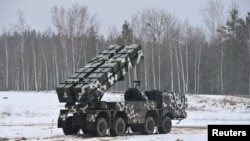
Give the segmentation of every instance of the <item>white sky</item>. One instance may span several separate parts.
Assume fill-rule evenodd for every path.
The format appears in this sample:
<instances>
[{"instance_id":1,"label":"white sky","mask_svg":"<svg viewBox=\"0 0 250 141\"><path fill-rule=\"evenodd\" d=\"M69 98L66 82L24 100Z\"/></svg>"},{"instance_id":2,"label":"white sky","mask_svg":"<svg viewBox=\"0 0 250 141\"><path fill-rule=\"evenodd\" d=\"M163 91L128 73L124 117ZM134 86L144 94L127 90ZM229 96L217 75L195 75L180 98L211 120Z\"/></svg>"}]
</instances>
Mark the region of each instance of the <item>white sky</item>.
<instances>
[{"instance_id":1,"label":"white sky","mask_svg":"<svg viewBox=\"0 0 250 141\"><path fill-rule=\"evenodd\" d=\"M178 19L183 20L188 19L192 25L202 25L203 23L202 17L200 11L203 5L205 5L207 0L0 0L0 30L2 33L3 29L9 29L18 22L17 14L17 10L23 11L26 20L26 24L32 29L39 30L43 32L48 28L48 26L52 27L51 22L51 8L54 6L62 6L66 8L70 7L76 2L83 5L88 7L88 12L92 15L97 15L97 18L101 24L100 29L101 34L107 34L108 30L111 25L117 26L118 29L120 29L125 20L130 21L132 16L146 8L164 9L169 12L175 15ZM246 15L246 11L250 11L250 0L234 0L238 4L242 15ZM225 4L225 8L228 8L232 0L222 0Z\"/></svg>"}]
</instances>

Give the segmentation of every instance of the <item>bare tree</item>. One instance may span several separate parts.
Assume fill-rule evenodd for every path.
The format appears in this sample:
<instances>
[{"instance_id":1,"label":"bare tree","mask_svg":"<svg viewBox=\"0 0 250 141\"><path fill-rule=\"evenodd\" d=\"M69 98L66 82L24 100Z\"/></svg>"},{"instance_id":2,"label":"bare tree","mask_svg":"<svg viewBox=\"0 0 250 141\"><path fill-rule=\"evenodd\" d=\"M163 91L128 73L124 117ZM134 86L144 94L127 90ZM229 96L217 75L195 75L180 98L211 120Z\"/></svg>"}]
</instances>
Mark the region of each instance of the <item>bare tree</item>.
<instances>
[{"instance_id":1,"label":"bare tree","mask_svg":"<svg viewBox=\"0 0 250 141\"><path fill-rule=\"evenodd\" d=\"M201 59L201 55L202 47L205 46L205 36L201 29L197 27L195 28L194 37L196 41L194 52L195 53L194 68L195 77L194 82L195 80L194 86L194 90L195 94L200 93L200 71Z\"/></svg>"},{"instance_id":2,"label":"bare tree","mask_svg":"<svg viewBox=\"0 0 250 141\"><path fill-rule=\"evenodd\" d=\"M154 53L156 46L155 40L156 42L155 34L151 27L151 24L147 23L148 27L149 26L151 30L150 32L151 36L152 39L151 39L153 43L152 42L151 53L151 59L152 71L153 75L152 73L153 77L153 89L156 89L156 78L155 67L155 63L154 59L155 61L154 56L155 56Z\"/></svg>"},{"instance_id":3,"label":"bare tree","mask_svg":"<svg viewBox=\"0 0 250 141\"><path fill-rule=\"evenodd\" d=\"M9 54L8 47L7 34L5 31L3 34L4 43L5 53L5 86L8 90L9 86Z\"/></svg>"},{"instance_id":4,"label":"bare tree","mask_svg":"<svg viewBox=\"0 0 250 141\"><path fill-rule=\"evenodd\" d=\"M47 79L49 79L48 76L48 65L47 60L45 54L44 48L45 47L41 46L42 54L44 62L45 70L45 81L46 81L45 85L45 89L48 90L49 85L48 87L49 80Z\"/></svg>"},{"instance_id":5,"label":"bare tree","mask_svg":"<svg viewBox=\"0 0 250 141\"><path fill-rule=\"evenodd\" d=\"M158 64L158 89L161 89L161 82L162 74L161 76L162 64L162 47L166 47L163 43L167 43L167 48L168 46L169 47L170 55L170 60L172 60L171 36L171 32L173 31L176 20L174 16L170 13L163 11L165 10L160 10L158 11L154 9L147 9L149 10L145 10L142 16L145 18L146 22L146 26L148 27L149 35L152 39L153 45L151 54L152 60L152 64L153 80L154 88L157 88L156 79L156 67ZM172 69L171 78L171 87L173 87L173 71ZM157 61L154 60L155 53L157 53ZM169 68L173 69L172 67ZM163 40L168 40L166 41Z\"/></svg>"},{"instance_id":6,"label":"bare tree","mask_svg":"<svg viewBox=\"0 0 250 141\"><path fill-rule=\"evenodd\" d=\"M213 44L219 44L215 42L217 41L219 34L218 36L217 30L221 28L225 22L224 5L221 1L217 0L208 0L206 6L203 7L202 13L205 24L206 24L210 34L210 42ZM224 91L223 74L223 62L225 50L223 45L219 47L220 59L220 78L221 92L223 95ZM222 40L220 40L220 44L222 44Z\"/></svg>"},{"instance_id":7,"label":"bare tree","mask_svg":"<svg viewBox=\"0 0 250 141\"><path fill-rule=\"evenodd\" d=\"M178 53L177 46L180 46L179 45L179 42L178 45L176 45L175 44L174 50L175 48L175 53L176 63L177 69L176 67L177 71L177 77L178 87L178 91L179 93L181 89L180 86L181 88L180 79L180 65L178 55L179 57Z\"/></svg>"},{"instance_id":8,"label":"bare tree","mask_svg":"<svg viewBox=\"0 0 250 141\"><path fill-rule=\"evenodd\" d=\"M25 37L25 33L26 27L24 14L23 12L19 10L18 13L18 24L16 25L19 35L19 43L21 55L21 60L22 74L22 78L23 90L26 90L26 82L25 78L26 80L25 61L25 51L24 46L25 48L25 42L26 38Z\"/></svg>"},{"instance_id":9,"label":"bare tree","mask_svg":"<svg viewBox=\"0 0 250 141\"><path fill-rule=\"evenodd\" d=\"M189 59L188 55L189 57L188 43L190 35L191 28L188 21L186 20L184 23L183 27L182 31L183 29L182 39L183 37L183 42L182 42L184 49L184 55L182 55L182 49L180 45L179 47L180 53L181 55L180 54L181 70L181 74L183 85L183 89L184 93L190 92L189 91L189 65L188 61ZM185 64L183 60L183 59L185 58ZM185 57L182 57L183 56ZM185 66L187 67L184 67Z\"/></svg>"},{"instance_id":10,"label":"bare tree","mask_svg":"<svg viewBox=\"0 0 250 141\"><path fill-rule=\"evenodd\" d=\"M38 91L38 87L37 74L37 55L35 49L34 41L32 41L32 45L33 49L32 47L33 58L34 64L33 62L34 73L34 77L35 81L34 79L35 83L35 90Z\"/></svg>"},{"instance_id":11,"label":"bare tree","mask_svg":"<svg viewBox=\"0 0 250 141\"><path fill-rule=\"evenodd\" d=\"M59 8L55 6L55 7L52 8L52 22L57 29L58 35L57 37L61 44L62 50L63 48L64 55L63 60L64 58L64 66L65 64L64 70L62 70L64 74L64 76L68 76L69 74L69 66L67 44L67 37L66 20L66 13L64 8L63 7Z\"/></svg>"},{"instance_id":12,"label":"bare tree","mask_svg":"<svg viewBox=\"0 0 250 141\"><path fill-rule=\"evenodd\" d=\"M186 88L185 76L184 69L184 63L182 55L183 57L182 53L181 42L181 40L178 45L179 52L180 56L180 60L179 63L180 61L180 66L178 72L179 75L179 72L182 79L183 92L185 93L186 91L185 87Z\"/></svg>"},{"instance_id":13,"label":"bare tree","mask_svg":"<svg viewBox=\"0 0 250 141\"><path fill-rule=\"evenodd\" d=\"M212 44L216 39L217 37L217 29L221 27L225 23L225 19L224 4L219 0L208 0L205 6L202 7L201 13L203 17L203 19L205 23L210 34L210 40Z\"/></svg>"},{"instance_id":14,"label":"bare tree","mask_svg":"<svg viewBox=\"0 0 250 141\"><path fill-rule=\"evenodd\" d=\"M80 54L76 54L79 52L78 43L79 40L82 35L85 34L85 30L87 27L88 22L89 20L89 16L87 12L87 7L83 6L81 6L77 3L76 3L71 7L73 8L68 9L67 14L67 23L68 29L67 27L68 32L67 32L70 39L71 49L71 57L69 58L72 58L72 72L75 72L77 65L76 59L79 58L76 56ZM94 21L92 27L95 23L95 20L92 21Z\"/></svg>"},{"instance_id":15,"label":"bare tree","mask_svg":"<svg viewBox=\"0 0 250 141\"><path fill-rule=\"evenodd\" d=\"M180 24L177 24L175 31L174 38L175 42L174 49L176 62L177 78L178 88L178 92L181 92L181 73L182 69L181 71L181 66L180 66L182 62L182 54L180 49L180 53L179 51L181 42L180 29L181 31Z\"/></svg>"}]
</instances>

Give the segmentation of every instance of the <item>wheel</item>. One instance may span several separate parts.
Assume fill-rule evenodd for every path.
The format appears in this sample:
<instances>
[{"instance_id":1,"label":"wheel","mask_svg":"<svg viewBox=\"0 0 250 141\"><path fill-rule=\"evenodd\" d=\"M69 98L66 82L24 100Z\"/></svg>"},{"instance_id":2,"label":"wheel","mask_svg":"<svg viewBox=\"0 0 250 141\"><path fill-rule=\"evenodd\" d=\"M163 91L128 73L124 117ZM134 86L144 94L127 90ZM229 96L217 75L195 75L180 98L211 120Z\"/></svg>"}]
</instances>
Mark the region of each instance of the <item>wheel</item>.
<instances>
[{"instance_id":1,"label":"wheel","mask_svg":"<svg viewBox=\"0 0 250 141\"><path fill-rule=\"evenodd\" d=\"M126 129L126 124L123 118L119 117L115 120L114 127L115 128L111 128L110 131L111 136L121 136L125 133Z\"/></svg>"},{"instance_id":2,"label":"wheel","mask_svg":"<svg viewBox=\"0 0 250 141\"><path fill-rule=\"evenodd\" d=\"M154 117L149 116L147 117L146 118L145 122L142 126L142 133L147 135L152 134L153 134L155 127L155 122L153 118Z\"/></svg>"},{"instance_id":3,"label":"wheel","mask_svg":"<svg viewBox=\"0 0 250 141\"><path fill-rule=\"evenodd\" d=\"M164 133L162 134L169 133L171 131L172 125L172 124L171 120L169 116L166 116L163 118L162 125L158 127L158 129L159 133Z\"/></svg>"},{"instance_id":4,"label":"wheel","mask_svg":"<svg viewBox=\"0 0 250 141\"><path fill-rule=\"evenodd\" d=\"M78 133L80 129L80 127L74 125L73 123L74 121L72 115L70 118L69 116L66 120L66 125L63 127L63 131L65 135L73 135Z\"/></svg>"},{"instance_id":5,"label":"wheel","mask_svg":"<svg viewBox=\"0 0 250 141\"><path fill-rule=\"evenodd\" d=\"M101 137L105 136L106 135L108 126L107 123L106 119L102 117L98 117L100 118L97 118L95 128L95 135Z\"/></svg>"}]
</instances>

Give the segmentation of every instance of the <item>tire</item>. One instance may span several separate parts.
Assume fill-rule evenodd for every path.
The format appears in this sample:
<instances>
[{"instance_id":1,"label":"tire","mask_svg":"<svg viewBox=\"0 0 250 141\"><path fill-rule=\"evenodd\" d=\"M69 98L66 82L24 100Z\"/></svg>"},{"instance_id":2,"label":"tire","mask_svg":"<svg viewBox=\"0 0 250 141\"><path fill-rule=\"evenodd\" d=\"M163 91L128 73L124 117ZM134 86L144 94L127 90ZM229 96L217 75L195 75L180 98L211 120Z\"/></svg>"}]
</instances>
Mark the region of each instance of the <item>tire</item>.
<instances>
[{"instance_id":1,"label":"tire","mask_svg":"<svg viewBox=\"0 0 250 141\"><path fill-rule=\"evenodd\" d=\"M154 132L155 126L155 122L153 117L149 116L147 117L146 118L145 122L142 126L142 133L146 135L153 134Z\"/></svg>"},{"instance_id":2,"label":"tire","mask_svg":"<svg viewBox=\"0 0 250 141\"><path fill-rule=\"evenodd\" d=\"M172 122L170 117L168 116L166 116L163 118L162 125L158 127L158 129L159 133L164 134L169 133L171 130L172 126Z\"/></svg>"},{"instance_id":3,"label":"tire","mask_svg":"<svg viewBox=\"0 0 250 141\"><path fill-rule=\"evenodd\" d=\"M95 135L99 137L102 137L106 135L108 126L106 119L102 117L98 117L100 118L97 118L95 126Z\"/></svg>"},{"instance_id":4,"label":"tire","mask_svg":"<svg viewBox=\"0 0 250 141\"><path fill-rule=\"evenodd\" d=\"M136 88L131 88L127 89L124 95L125 102L126 101L138 101L142 100L142 95L140 91Z\"/></svg>"},{"instance_id":5,"label":"tire","mask_svg":"<svg viewBox=\"0 0 250 141\"><path fill-rule=\"evenodd\" d=\"M125 133L126 129L126 124L123 118L119 117L115 120L114 127L115 128L111 128L110 131L111 136L121 136Z\"/></svg>"},{"instance_id":6,"label":"tire","mask_svg":"<svg viewBox=\"0 0 250 141\"><path fill-rule=\"evenodd\" d=\"M73 135L78 133L80 129L80 127L76 126L74 126L73 122L75 121L73 119L75 118L71 116L72 117L68 117L66 120L66 125L63 127L63 131L65 135Z\"/></svg>"}]
</instances>

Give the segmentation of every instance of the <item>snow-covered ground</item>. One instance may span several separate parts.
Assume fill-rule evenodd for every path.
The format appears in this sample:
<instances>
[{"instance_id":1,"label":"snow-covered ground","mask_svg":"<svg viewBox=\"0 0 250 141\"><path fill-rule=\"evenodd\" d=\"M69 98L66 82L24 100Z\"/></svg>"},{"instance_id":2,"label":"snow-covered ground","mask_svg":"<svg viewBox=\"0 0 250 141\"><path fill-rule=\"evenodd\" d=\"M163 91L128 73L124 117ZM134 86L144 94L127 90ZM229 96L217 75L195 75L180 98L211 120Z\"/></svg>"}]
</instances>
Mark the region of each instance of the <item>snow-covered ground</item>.
<instances>
[{"instance_id":1,"label":"snow-covered ground","mask_svg":"<svg viewBox=\"0 0 250 141\"><path fill-rule=\"evenodd\" d=\"M83 135L75 136L65 136L60 128L57 128L57 120L60 109L64 108L64 104L60 103L59 102L55 91L45 92L22 92L9 91L5 92L0 92L0 141L7 140L85 140L83 139L90 140L125 140L134 141L138 140L151 141L203 141L207 141L207 124L250 124L250 99L230 96L214 95L187 95L188 99L188 107L187 111L188 115L186 119L177 124L178 121L173 121L173 127L171 133L167 134L142 135L138 134L126 135L119 137L104 137L100 138L81 136ZM119 94L108 93L104 95L103 100L114 101L123 101L123 95Z\"/></svg>"}]
</instances>

